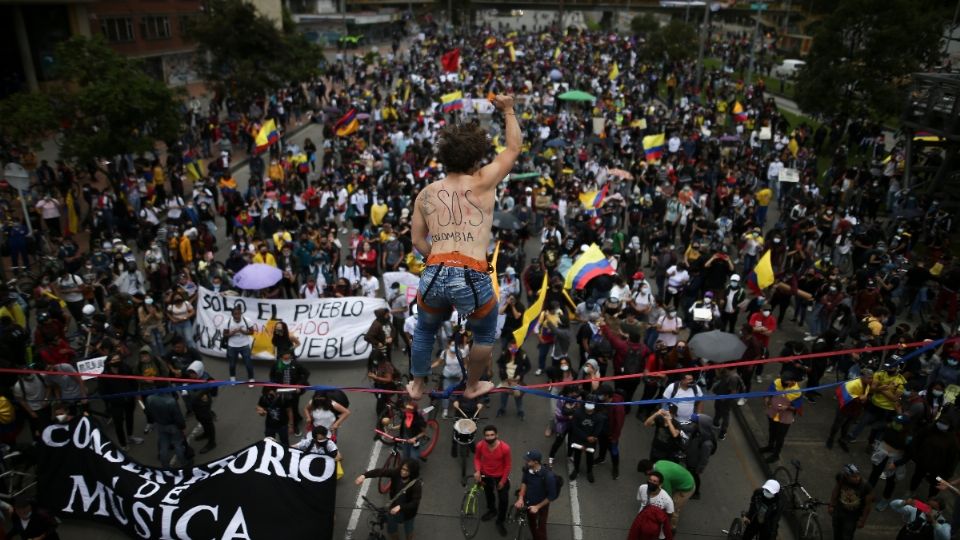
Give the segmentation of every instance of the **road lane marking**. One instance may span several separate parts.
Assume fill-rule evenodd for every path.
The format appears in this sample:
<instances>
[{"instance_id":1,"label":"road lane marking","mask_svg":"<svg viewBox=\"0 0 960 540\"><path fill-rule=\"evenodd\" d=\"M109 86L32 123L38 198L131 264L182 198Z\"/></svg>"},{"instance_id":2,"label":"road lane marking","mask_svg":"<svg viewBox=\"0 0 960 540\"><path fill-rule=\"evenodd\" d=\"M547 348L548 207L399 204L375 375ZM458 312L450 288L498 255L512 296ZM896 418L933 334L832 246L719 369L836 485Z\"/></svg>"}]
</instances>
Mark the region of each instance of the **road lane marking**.
<instances>
[{"instance_id":1,"label":"road lane marking","mask_svg":"<svg viewBox=\"0 0 960 540\"><path fill-rule=\"evenodd\" d=\"M573 532L573 540L583 540L583 532L581 520L581 514L578 493L577 481L569 481L569 490L571 513ZM563 459L566 463L567 479L570 475L570 463L568 459Z\"/></svg>"},{"instance_id":2,"label":"road lane marking","mask_svg":"<svg viewBox=\"0 0 960 540\"><path fill-rule=\"evenodd\" d=\"M345 540L352 540L354 531L357 529L362 512L363 504L363 498L373 481L365 481L360 487L345 533ZM377 440L372 451L365 471L375 469L378 463L380 454L384 445L378 440Z\"/></svg>"}]
</instances>

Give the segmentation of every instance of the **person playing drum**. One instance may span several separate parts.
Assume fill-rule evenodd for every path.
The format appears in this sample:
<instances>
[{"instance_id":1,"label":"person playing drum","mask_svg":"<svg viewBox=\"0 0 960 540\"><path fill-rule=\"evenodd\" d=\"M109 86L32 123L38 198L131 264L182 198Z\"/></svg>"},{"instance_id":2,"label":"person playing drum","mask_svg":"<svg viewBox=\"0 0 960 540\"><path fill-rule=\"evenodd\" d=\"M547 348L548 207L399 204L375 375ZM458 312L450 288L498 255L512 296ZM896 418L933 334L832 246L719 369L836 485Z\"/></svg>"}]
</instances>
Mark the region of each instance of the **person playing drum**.
<instances>
[{"instance_id":1,"label":"person playing drum","mask_svg":"<svg viewBox=\"0 0 960 540\"><path fill-rule=\"evenodd\" d=\"M412 241L419 253L426 257L426 267L421 274L417 299L419 311L411 355L411 380L406 389L413 400L420 400L426 390L436 333L454 308L468 318L468 328L474 333L474 343L466 363L467 378L464 395L471 399L492 391L494 384L480 379L489 363L495 340L498 310L486 255L490 243L496 187L511 170L520 153L522 136L513 106L513 96L497 95L492 104L505 115L506 148L490 164L481 165L491 146L488 134L476 123L450 123L440 131L437 154L447 176L426 186L417 196L412 220Z\"/></svg>"}]
</instances>

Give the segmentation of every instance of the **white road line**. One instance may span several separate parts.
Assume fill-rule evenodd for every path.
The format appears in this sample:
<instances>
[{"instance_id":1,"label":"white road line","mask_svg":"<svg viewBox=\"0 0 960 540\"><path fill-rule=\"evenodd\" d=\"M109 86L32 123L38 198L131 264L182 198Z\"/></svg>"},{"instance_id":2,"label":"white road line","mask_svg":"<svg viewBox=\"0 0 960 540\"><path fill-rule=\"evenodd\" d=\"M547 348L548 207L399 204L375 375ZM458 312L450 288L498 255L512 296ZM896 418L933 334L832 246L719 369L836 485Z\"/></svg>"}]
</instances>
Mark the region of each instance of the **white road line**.
<instances>
[{"instance_id":1,"label":"white road line","mask_svg":"<svg viewBox=\"0 0 960 540\"><path fill-rule=\"evenodd\" d=\"M362 512L363 498L373 481L365 481L359 490L345 533L345 540L352 540L354 531L357 529ZM379 462L379 456L384 445L378 440L377 440L371 453L366 470L370 470L375 468ZM349 481L346 477L343 479Z\"/></svg>"},{"instance_id":2,"label":"white road line","mask_svg":"<svg viewBox=\"0 0 960 540\"><path fill-rule=\"evenodd\" d=\"M570 502L573 531L573 540L583 540L583 532L581 520L581 514L578 493L577 481L569 481L569 474L571 469L569 459L562 460L566 463Z\"/></svg>"}]
</instances>

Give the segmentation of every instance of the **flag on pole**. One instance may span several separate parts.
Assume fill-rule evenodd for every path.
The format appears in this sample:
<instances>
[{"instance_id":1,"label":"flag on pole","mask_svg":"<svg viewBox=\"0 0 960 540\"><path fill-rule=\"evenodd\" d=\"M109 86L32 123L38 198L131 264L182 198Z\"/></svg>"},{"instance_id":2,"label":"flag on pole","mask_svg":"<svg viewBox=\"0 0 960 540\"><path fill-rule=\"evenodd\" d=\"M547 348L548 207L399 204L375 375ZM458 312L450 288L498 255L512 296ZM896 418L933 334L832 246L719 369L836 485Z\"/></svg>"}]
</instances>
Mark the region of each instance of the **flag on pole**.
<instances>
[{"instance_id":1,"label":"flag on pole","mask_svg":"<svg viewBox=\"0 0 960 540\"><path fill-rule=\"evenodd\" d=\"M338 120L334 126L334 130L337 136L344 137L359 131L359 121L357 118L357 114L355 109L351 108L345 115Z\"/></svg>"},{"instance_id":2,"label":"flag on pole","mask_svg":"<svg viewBox=\"0 0 960 540\"><path fill-rule=\"evenodd\" d=\"M196 158L192 152L186 152L183 157L184 170L192 181L197 181L207 175L204 164L202 160Z\"/></svg>"},{"instance_id":3,"label":"flag on pole","mask_svg":"<svg viewBox=\"0 0 960 540\"><path fill-rule=\"evenodd\" d=\"M507 42L507 47L511 61L516 61L516 54L513 42Z\"/></svg>"},{"instance_id":4,"label":"flag on pole","mask_svg":"<svg viewBox=\"0 0 960 540\"><path fill-rule=\"evenodd\" d=\"M272 145L279 141L279 134L274 119L270 119L262 124L255 139L255 154L259 154L267 150Z\"/></svg>"},{"instance_id":5,"label":"flag on pole","mask_svg":"<svg viewBox=\"0 0 960 540\"><path fill-rule=\"evenodd\" d=\"M654 162L659 161L663 153L665 144L665 134L660 134L645 136L642 141L647 162Z\"/></svg>"},{"instance_id":6,"label":"flag on pole","mask_svg":"<svg viewBox=\"0 0 960 540\"><path fill-rule=\"evenodd\" d=\"M775 282L775 278L771 260L771 251L768 249L760 259L752 271L747 278L747 285L755 295L760 295L764 289L770 286Z\"/></svg>"},{"instance_id":7,"label":"flag on pole","mask_svg":"<svg viewBox=\"0 0 960 540\"><path fill-rule=\"evenodd\" d=\"M539 291L537 299L524 311L522 318L522 323L518 329L513 332L514 340L518 346L521 346L529 333L534 332L540 313L542 312L548 288L548 276L545 274L543 278L541 287Z\"/></svg>"},{"instance_id":8,"label":"flag on pole","mask_svg":"<svg viewBox=\"0 0 960 540\"><path fill-rule=\"evenodd\" d=\"M454 73L459 71L460 61L460 49L458 48L441 55L441 64L444 72L449 73Z\"/></svg>"},{"instance_id":9,"label":"flag on pole","mask_svg":"<svg viewBox=\"0 0 960 540\"><path fill-rule=\"evenodd\" d=\"M446 94L441 97L442 109L444 113L462 109L463 105L462 101L463 95L462 91L458 91Z\"/></svg>"},{"instance_id":10,"label":"flag on pole","mask_svg":"<svg viewBox=\"0 0 960 540\"><path fill-rule=\"evenodd\" d=\"M582 290L592 279L601 275L615 275L615 271L606 257L596 244L591 244L587 251L583 252L570 268L566 275L564 287L568 289Z\"/></svg>"},{"instance_id":11,"label":"flag on pole","mask_svg":"<svg viewBox=\"0 0 960 540\"><path fill-rule=\"evenodd\" d=\"M612 67L609 73L609 81L613 81L617 79L620 73L619 67L617 63L615 62Z\"/></svg>"},{"instance_id":12,"label":"flag on pole","mask_svg":"<svg viewBox=\"0 0 960 540\"><path fill-rule=\"evenodd\" d=\"M561 54L561 48L557 45L553 54L553 58L554 60L558 60L560 58Z\"/></svg>"},{"instance_id":13,"label":"flag on pole","mask_svg":"<svg viewBox=\"0 0 960 540\"><path fill-rule=\"evenodd\" d=\"M586 192L579 195L580 202L587 211L593 211L601 207L607 194L609 186L609 184L605 184L601 190Z\"/></svg>"}]
</instances>

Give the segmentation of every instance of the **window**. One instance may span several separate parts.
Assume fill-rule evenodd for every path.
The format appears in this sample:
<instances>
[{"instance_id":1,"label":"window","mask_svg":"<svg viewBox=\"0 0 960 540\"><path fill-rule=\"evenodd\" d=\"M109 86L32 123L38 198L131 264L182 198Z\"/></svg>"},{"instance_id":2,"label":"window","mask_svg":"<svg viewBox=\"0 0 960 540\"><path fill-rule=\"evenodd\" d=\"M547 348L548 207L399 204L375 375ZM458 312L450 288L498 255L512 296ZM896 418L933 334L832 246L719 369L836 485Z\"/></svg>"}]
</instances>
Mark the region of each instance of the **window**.
<instances>
[{"instance_id":1,"label":"window","mask_svg":"<svg viewBox=\"0 0 960 540\"><path fill-rule=\"evenodd\" d=\"M143 16L140 21L141 31L142 38L149 40L164 39L171 37L171 32L169 20L168 16Z\"/></svg>"},{"instance_id":2,"label":"window","mask_svg":"<svg viewBox=\"0 0 960 540\"><path fill-rule=\"evenodd\" d=\"M115 43L126 42L130 42L134 40L133 24L131 18L119 17L121 18L107 18L101 19L101 32L108 42Z\"/></svg>"}]
</instances>

